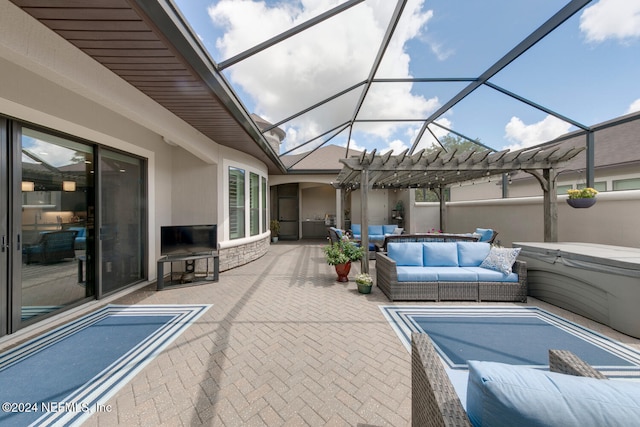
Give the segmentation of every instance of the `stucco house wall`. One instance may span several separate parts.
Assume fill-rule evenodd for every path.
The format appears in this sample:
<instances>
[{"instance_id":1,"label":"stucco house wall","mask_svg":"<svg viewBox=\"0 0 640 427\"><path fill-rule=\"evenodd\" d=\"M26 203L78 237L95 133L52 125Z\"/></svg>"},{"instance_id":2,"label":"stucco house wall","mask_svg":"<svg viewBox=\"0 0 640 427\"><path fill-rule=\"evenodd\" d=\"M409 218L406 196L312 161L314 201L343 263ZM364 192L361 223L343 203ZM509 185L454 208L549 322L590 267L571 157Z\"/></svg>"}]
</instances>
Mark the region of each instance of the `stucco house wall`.
<instances>
[{"instance_id":1,"label":"stucco house wall","mask_svg":"<svg viewBox=\"0 0 640 427\"><path fill-rule=\"evenodd\" d=\"M175 224L218 223L219 239L222 259L226 248L248 245L261 247L257 250L240 251L244 254L233 263L221 262L221 269L247 262L264 254L268 248L268 231L250 239L231 242L226 241L225 222L228 212L224 189L224 165L243 165L249 170L268 176L267 167L261 162L242 152L216 144L170 112L86 55L78 49L9 2L0 2L0 73L4 82L0 87L0 114L31 123L142 157L147 161L148 209L148 279L154 281L156 273L155 262L160 255L159 226Z\"/></svg>"}]
</instances>

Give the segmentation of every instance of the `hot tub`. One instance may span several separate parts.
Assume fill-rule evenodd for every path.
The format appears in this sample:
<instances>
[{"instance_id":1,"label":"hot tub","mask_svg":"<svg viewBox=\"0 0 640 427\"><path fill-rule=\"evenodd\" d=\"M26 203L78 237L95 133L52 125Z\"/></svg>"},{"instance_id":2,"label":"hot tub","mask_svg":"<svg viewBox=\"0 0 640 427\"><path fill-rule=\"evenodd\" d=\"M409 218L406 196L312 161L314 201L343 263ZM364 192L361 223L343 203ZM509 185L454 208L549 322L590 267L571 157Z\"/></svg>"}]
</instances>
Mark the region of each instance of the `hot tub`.
<instances>
[{"instance_id":1,"label":"hot tub","mask_svg":"<svg viewBox=\"0 0 640 427\"><path fill-rule=\"evenodd\" d=\"M640 338L640 249L589 243L571 242L546 243L542 242L514 242L512 246L522 248L519 258L527 262L529 295L609 326L630 336Z\"/></svg>"}]
</instances>

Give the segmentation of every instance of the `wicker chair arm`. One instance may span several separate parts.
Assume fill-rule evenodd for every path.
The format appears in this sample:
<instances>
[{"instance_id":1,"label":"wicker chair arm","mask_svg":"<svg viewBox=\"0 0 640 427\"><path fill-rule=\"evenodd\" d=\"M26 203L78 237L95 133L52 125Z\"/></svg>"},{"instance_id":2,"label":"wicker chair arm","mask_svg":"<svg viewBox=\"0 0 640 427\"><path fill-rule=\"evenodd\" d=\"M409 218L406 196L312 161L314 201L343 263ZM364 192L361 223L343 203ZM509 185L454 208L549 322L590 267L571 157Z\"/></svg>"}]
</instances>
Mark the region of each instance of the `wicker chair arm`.
<instances>
[{"instance_id":1,"label":"wicker chair arm","mask_svg":"<svg viewBox=\"0 0 640 427\"><path fill-rule=\"evenodd\" d=\"M471 426L470 421L454 388L450 381L442 363L433 346L430 337L426 334L412 333L412 426Z\"/></svg>"},{"instance_id":2,"label":"wicker chair arm","mask_svg":"<svg viewBox=\"0 0 640 427\"><path fill-rule=\"evenodd\" d=\"M512 267L512 271L518 275L520 279L519 281L522 283L526 283L527 279L527 265L525 261L517 260L516 260L513 265Z\"/></svg>"},{"instance_id":3,"label":"wicker chair arm","mask_svg":"<svg viewBox=\"0 0 640 427\"><path fill-rule=\"evenodd\" d=\"M549 349L549 365L550 371L564 374L602 379L607 379L607 377L571 352L566 350L557 350Z\"/></svg>"}]
</instances>

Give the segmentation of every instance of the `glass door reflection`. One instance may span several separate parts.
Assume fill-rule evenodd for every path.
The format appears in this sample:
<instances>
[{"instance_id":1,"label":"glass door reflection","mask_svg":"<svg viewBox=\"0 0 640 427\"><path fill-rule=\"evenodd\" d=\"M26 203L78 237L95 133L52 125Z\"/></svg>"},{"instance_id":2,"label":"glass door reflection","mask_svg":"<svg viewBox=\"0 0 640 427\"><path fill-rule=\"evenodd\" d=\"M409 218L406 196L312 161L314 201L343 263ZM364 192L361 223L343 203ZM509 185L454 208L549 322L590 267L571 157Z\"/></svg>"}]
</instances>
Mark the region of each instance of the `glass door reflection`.
<instances>
[{"instance_id":1,"label":"glass door reflection","mask_svg":"<svg viewBox=\"0 0 640 427\"><path fill-rule=\"evenodd\" d=\"M21 181L19 190L22 194L21 220L22 252L20 292L14 293L21 308L21 321L24 322L60 309L94 295L95 291L92 271L93 237L93 218L90 214L93 197L93 147L29 128L22 128L21 141Z\"/></svg>"}]
</instances>

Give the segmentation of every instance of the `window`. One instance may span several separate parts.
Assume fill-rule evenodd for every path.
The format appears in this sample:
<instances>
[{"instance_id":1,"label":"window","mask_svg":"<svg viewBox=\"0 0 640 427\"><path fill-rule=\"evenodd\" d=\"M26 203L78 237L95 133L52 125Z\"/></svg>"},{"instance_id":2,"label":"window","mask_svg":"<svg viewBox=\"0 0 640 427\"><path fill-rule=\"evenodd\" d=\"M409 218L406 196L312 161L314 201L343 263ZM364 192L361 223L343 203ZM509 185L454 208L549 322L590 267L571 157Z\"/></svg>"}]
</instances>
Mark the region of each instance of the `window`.
<instances>
[{"instance_id":1,"label":"window","mask_svg":"<svg viewBox=\"0 0 640 427\"><path fill-rule=\"evenodd\" d=\"M229 239L237 239L245 236L245 171L234 167L229 167Z\"/></svg>"},{"instance_id":2,"label":"window","mask_svg":"<svg viewBox=\"0 0 640 427\"><path fill-rule=\"evenodd\" d=\"M593 188L597 190L599 192L603 192L607 191L607 182L605 181L598 181L600 182L595 182ZM577 185L578 190L586 187L586 184L582 183Z\"/></svg>"},{"instance_id":3,"label":"window","mask_svg":"<svg viewBox=\"0 0 640 427\"><path fill-rule=\"evenodd\" d=\"M440 202L436 191L428 189L423 188L419 188L415 190L415 202ZM445 188L444 193L445 201L450 201L450 188Z\"/></svg>"},{"instance_id":4,"label":"window","mask_svg":"<svg viewBox=\"0 0 640 427\"><path fill-rule=\"evenodd\" d=\"M613 191L629 190L633 190L640 189L640 178L629 178L631 179L613 180Z\"/></svg>"},{"instance_id":5,"label":"window","mask_svg":"<svg viewBox=\"0 0 640 427\"><path fill-rule=\"evenodd\" d=\"M260 199L259 195L260 185L260 177L254 173L250 173L250 201L249 199L250 207L250 235L253 236L259 234L260 222L259 223L260 207Z\"/></svg>"},{"instance_id":6,"label":"window","mask_svg":"<svg viewBox=\"0 0 640 427\"><path fill-rule=\"evenodd\" d=\"M262 231L265 232L267 231L267 181L265 177L262 177Z\"/></svg>"},{"instance_id":7,"label":"window","mask_svg":"<svg viewBox=\"0 0 640 427\"><path fill-rule=\"evenodd\" d=\"M568 184L566 185L558 185L557 188L557 194L560 195L564 195L568 194L567 190L573 189L573 185L572 184Z\"/></svg>"}]
</instances>

